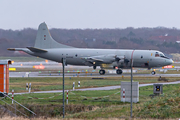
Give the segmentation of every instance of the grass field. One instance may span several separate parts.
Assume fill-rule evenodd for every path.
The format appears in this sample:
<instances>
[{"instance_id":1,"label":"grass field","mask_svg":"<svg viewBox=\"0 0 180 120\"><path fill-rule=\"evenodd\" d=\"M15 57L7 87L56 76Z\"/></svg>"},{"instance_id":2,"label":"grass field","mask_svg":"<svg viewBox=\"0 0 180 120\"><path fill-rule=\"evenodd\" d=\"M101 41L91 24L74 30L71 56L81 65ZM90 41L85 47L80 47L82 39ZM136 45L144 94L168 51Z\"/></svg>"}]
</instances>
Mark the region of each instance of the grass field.
<instances>
[{"instance_id":1,"label":"grass field","mask_svg":"<svg viewBox=\"0 0 180 120\"><path fill-rule=\"evenodd\" d=\"M119 117L128 119L130 114L130 103L124 103L120 101L120 89L114 89L116 90L98 91L69 91L69 104L65 106L66 113L66 117L69 118L94 119L99 118L119 118ZM149 95L153 94L153 86L141 87L139 88L140 92L139 93L139 103L133 104L133 116L136 118L162 118L160 119L169 118L178 118L180 114L179 108L180 102L179 97L180 99L180 84L175 85L163 85L163 95L152 98ZM36 117L43 117L41 116L62 118L62 93L51 93L35 94L29 93L31 94L15 95L14 98L15 100L24 105L31 110L38 114ZM25 84L31 82L33 91L45 90L57 90L62 89L62 78L10 78L10 90L13 89L17 92L25 92ZM71 79L67 77L65 80L65 88L71 90L72 88L72 83L76 81L76 89L77 87L77 82L81 80L81 88L92 87L108 86L113 85L120 85L120 81L130 81L130 77L124 77L123 79L118 77L112 77L106 78L99 80L95 80L88 77L75 77ZM139 83L155 83L160 81L157 81L158 77L134 77L134 81L139 81ZM25 113L30 116L32 115L19 106L17 104L17 108ZM180 78L172 77L174 78L166 78L170 81L176 81ZM0 104L3 105L13 111L14 110L1 101ZM7 98L6 102L11 104L11 100ZM66 98L66 93L64 97Z\"/></svg>"},{"instance_id":2,"label":"grass field","mask_svg":"<svg viewBox=\"0 0 180 120\"><path fill-rule=\"evenodd\" d=\"M13 88L15 92L27 92L26 89L26 83L31 83L32 87L32 91L39 91L58 90L62 90L62 78L60 77L50 77L52 78L46 77L48 78L42 77L44 78L10 78L10 90L11 92ZM80 88L100 87L107 86L120 85L121 81L130 81L130 77L123 77L125 78L119 77L104 77L104 79L93 79L90 77L66 77L65 80L65 89L67 90L71 90L73 85L73 82L75 82L75 87L76 89L78 85L78 81L82 82L81 83L81 87ZM144 83L156 83L161 81L158 81L158 77L133 77L134 82L135 81L137 81L141 84ZM175 81L180 80L180 78L176 77L167 77L168 81ZM163 82L162 80L161 82Z\"/></svg>"},{"instance_id":3,"label":"grass field","mask_svg":"<svg viewBox=\"0 0 180 120\"><path fill-rule=\"evenodd\" d=\"M120 102L120 89L115 90L101 91L69 91L69 104L65 106L66 114L66 118L77 118L85 119L108 118L124 118L128 119L130 115L130 104L126 103ZM152 98L149 95L153 93L153 89L152 86L140 87L140 91L139 102L133 104L133 118L159 118L163 119L176 118L180 118L180 84L175 85L163 85L163 94L159 96ZM35 112L38 117L46 116L47 117L57 117L61 118L62 112L62 93L56 93L52 94L47 93L43 94L33 94L17 95L13 98ZM28 115L32 115L26 111L18 106L16 107ZM11 100L7 100L5 101L11 104ZM13 111L13 109L7 106L7 107ZM0 102L1 105L5 103ZM65 97L66 99L66 94Z\"/></svg>"},{"instance_id":4,"label":"grass field","mask_svg":"<svg viewBox=\"0 0 180 120\"><path fill-rule=\"evenodd\" d=\"M129 119L130 113L130 103L124 103L120 101L120 89L114 89L116 90L98 91L69 91L69 104L65 106L66 115L64 116L68 119L94 119L103 118L109 119L116 118ZM175 85L163 85L163 94L159 96L152 98L150 96L153 92L152 86L142 87L139 88L139 102L133 105L133 117L137 119L180 119L180 84ZM36 117L62 118L62 93L53 93L35 94L29 93L31 94L15 95L14 99L36 113L37 115ZM14 90L16 92L26 92L26 83L32 83L32 92L37 91L62 90L62 78L58 77L53 77L51 78L10 78L10 91ZM130 81L130 77L104 77L104 79L93 79L90 77L65 77L65 90L72 90L72 83L75 82L75 89L79 80L81 83L81 88L100 87L105 86L109 86L120 85L121 81ZM133 80L139 82L140 84L145 83L155 83L160 82L157 77L134 77ZM10 99L6 99L6 103L0 101L0 105L2 105L14 112L14 109L8 106L7 103L12 104ZM17 109L18 109L29 116L32 116L32 114L26 111L18 105L16 105ZM175 81L180 80L180 77L167 77L168 81ZM22 57L20 61L34 61L34 57L30 58L26 58ZM179 71L173 70L165 73L172 74L179 74ZM141 70L137 73L150 73L150 71ZM19 62L19 57L11 59L15 61ZM44 59L37 58L37 61L44 61ZM26 69L19 69L19 71L23 71ZM172 64L180 66L179 62L178 64ZM29 69L26 71L30 71L34 69ZM0 113L4 113L1 110L0 108ZM18 116L21 114L17 112ZM157 73L161 73L158 70ZM0 59L5 59L4 57ZM66 94L64 97L66 98Z\"/></svg>"}]
</instances>

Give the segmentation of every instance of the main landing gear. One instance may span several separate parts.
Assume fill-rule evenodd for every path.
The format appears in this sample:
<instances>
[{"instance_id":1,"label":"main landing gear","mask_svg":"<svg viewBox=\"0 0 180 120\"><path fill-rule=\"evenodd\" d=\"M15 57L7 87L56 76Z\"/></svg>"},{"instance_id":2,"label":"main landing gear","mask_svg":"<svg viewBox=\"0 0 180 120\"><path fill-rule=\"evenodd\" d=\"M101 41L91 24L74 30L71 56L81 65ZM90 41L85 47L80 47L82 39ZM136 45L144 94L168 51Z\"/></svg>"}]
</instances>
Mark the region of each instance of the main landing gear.
<instances>
[{"instance_id":1,"label":"main landing gear","mask_svg":"<svg viewBox=\"0 0 180 120\"><path fill-rule=\"evenodd\" d=\"M121 69L117 69L116 72L118 74L122 74L123 71Z\"/></svg>"},{"instance_id":2,"label":"main landing gear","mask_svg":"<svg viewBox=\"0 0 180 120\"><path fill-rule=\"evenodd\" d=\"M121 69L117 69L116 72L116 73L120 75L120 73L121 75L123 71ZM103 70L99 70L99 74L102 75L106 74L105 73L105 70L101 69Z\"/></svg>"},{"instance_id":3,"label":"main landing gear","mask_svg":"<svg viewBox=\"0 0 180 120\"><path fill-rule=\"evenodd\" d=\"M102 75L106 74L105 73L105 70L99 70L99 74Z\"/></svg>"}]
</instances>

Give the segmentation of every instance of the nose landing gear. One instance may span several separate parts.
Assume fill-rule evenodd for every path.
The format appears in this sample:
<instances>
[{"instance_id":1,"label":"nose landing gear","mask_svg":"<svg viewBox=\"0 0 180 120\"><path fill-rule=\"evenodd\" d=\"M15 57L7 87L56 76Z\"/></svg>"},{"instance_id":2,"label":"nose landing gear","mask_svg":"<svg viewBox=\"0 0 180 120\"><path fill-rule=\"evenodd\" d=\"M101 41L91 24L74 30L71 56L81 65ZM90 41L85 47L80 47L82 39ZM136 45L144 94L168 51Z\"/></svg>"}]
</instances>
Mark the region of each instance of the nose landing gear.
<instances>
[{"instance_id":1,"label":"nose landing gear","mask_svg":"<svg viewBox=\"0 0 180 120\"><path fill-rule=\"evenodd\" d=\"M154 71L152 71L151 74L154 75L157 73Z\"/></svg>"},{"instance_id":2,"label":"nose landing gear","mask_svg":"<svg viewBox=\"0 0 180 120\"><path fill-rule=\"evenodd\" d=\"M93 69L96 69L96 66L93 66Z\"/></svg>"}]
</instances>

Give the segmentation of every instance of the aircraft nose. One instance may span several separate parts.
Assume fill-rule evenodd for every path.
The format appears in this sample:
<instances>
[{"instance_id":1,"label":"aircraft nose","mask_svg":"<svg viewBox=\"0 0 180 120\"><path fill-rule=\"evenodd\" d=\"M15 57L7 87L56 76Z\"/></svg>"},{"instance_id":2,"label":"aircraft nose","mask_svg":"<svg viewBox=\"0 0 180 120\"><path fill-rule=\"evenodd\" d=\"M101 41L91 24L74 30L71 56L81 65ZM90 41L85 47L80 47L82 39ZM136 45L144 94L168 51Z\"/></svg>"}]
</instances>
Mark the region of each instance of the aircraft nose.
<instances>
[{"instance_id":1,"label":"aircraft nose","mask_svg":"<svg viewBox=\"0 0 180 120\"><path fill-rule=\"evenodd\" d=\"M171 59L168 61L169 66L170 65L175 62Z\"/></svg>"}]
</instances>

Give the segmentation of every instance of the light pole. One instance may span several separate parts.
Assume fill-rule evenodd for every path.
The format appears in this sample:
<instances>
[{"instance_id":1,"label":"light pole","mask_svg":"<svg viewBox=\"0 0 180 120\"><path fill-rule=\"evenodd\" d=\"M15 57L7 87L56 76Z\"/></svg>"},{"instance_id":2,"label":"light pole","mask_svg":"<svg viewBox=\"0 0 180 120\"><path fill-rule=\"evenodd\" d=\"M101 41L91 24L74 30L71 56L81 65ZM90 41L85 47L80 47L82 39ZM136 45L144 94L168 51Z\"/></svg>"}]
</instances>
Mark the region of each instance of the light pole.
<instances>
[{"instance_id":1,"label":"light pole","mask_svg":"<svg viewBox=\"0 0 180 120\"><path fill-rule=\"evenodd\" d=\"M132 104L133 106L132 99L132 86L133 76L132 71L133 73L132 69L133 65L133 54L135 50L132 51L131 60L131 119L132 117Z\"/></svg>"},{"instance_id":2,"label":"light pole","mask_svg":"<svg viewBox=\"0 0 180 120\"><path fill-rule=\"evenodd\" d=\"M65 102L64 97L64 68L66 63L66 59L64 58L62 58L63 68L63 119L65 115L65 111L64 100Z\"/></svg>"}]
</instances>

